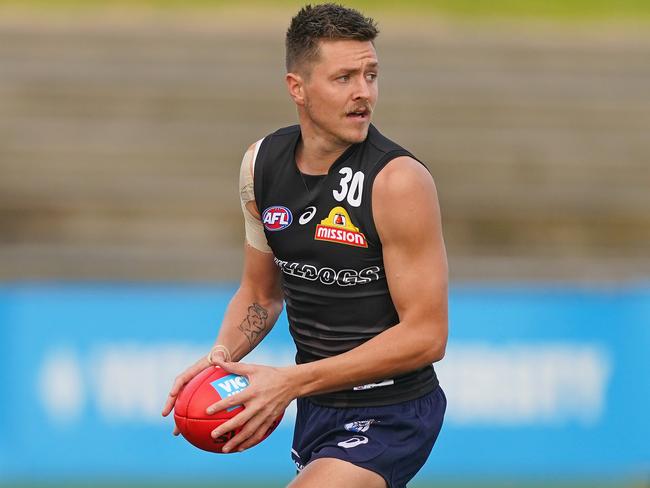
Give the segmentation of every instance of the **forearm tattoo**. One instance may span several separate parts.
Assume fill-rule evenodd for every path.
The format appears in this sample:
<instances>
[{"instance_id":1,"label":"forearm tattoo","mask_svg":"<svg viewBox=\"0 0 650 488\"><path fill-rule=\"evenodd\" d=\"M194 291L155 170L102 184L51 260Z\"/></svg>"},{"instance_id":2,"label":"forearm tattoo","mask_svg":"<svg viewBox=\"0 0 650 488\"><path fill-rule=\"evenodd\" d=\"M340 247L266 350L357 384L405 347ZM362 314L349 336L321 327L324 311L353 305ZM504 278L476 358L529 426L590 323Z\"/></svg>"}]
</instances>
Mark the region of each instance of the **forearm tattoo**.
<instances>
[{"instance_id":1,"label":"forearm tattoo","mask_svg":"<svg viewBox=\"0 0 650 488\"><path fill-rule=\"evenodd\" d=\"M247 316L238 327L244 334L247 338L252 348L256 344L258 337L266 330L267 324L268 314L267 310L257 303L254 303L249 306Z\"/></svg>"}]
</instances>

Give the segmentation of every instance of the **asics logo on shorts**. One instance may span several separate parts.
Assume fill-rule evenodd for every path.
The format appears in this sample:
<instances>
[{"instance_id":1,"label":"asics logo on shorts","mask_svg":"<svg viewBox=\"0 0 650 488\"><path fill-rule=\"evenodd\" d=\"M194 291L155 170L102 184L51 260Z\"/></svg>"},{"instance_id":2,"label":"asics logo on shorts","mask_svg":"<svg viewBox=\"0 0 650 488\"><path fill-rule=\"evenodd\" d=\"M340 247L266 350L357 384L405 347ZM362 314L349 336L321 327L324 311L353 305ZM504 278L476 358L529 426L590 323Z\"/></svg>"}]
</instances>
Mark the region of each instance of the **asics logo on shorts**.
<instances>
[{"instance_id":1,"label":"asics logo on shorts","mask_svg":"<svg viewBox=\"0 0 650 488\"><path fill-rule=\"evenodd\" d=\"M354 436L349 439L339 442L337 445L344 448L352 448L356 447L360 445L366 444L370 441L367 437L363 436Z\"/></svg>"}]
</instances>

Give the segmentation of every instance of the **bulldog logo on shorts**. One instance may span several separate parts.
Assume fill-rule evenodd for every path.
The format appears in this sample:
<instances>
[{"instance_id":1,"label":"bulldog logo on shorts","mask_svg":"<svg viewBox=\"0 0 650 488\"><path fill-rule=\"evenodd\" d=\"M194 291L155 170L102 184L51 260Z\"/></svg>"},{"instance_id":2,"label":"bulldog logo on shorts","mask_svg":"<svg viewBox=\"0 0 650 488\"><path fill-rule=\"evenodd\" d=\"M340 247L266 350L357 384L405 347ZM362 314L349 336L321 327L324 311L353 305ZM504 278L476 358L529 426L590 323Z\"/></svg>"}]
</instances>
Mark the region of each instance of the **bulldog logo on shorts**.
<instances>
[{"instance_id":1,"label":"bulldog logo on shorts","mask_svg":"<svg viewBox=\"0 0 650 488\"><path fill-rule=\"evenodd\" d=\"M365 432L369 430L371 423L380 422L374 419L370 419L368 420L364 420L356 421L349 423L345 424L344 427L347 431L358 433Z\"/></svg>"}]
</instances>

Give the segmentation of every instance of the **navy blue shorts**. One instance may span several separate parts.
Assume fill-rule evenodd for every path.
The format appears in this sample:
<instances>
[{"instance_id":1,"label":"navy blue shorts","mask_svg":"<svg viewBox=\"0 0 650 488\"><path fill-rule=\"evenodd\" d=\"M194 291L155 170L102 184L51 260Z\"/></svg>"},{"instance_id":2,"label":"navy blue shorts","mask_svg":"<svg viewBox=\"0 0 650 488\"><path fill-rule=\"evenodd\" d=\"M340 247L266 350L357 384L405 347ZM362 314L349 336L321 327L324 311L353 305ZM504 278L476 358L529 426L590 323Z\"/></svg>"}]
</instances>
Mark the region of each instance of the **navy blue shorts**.
<instances>
[{"instance_id":1,"label":"navy blue shorts","mask_svg":"<svg viewBox=\"0 0 650 488\"><path fill-rule=\"evenodd\" d=\"M292 452L292 457L299 471L316 458L338 458L377 473L385 479L389 488L402 488L424 465L439 434L442 424L447 402L443 390L439 387L433 392L411 401L379 407L339 408L318 406L306 398L298 398L297 413Z\"/></svg>"}]
</instances>

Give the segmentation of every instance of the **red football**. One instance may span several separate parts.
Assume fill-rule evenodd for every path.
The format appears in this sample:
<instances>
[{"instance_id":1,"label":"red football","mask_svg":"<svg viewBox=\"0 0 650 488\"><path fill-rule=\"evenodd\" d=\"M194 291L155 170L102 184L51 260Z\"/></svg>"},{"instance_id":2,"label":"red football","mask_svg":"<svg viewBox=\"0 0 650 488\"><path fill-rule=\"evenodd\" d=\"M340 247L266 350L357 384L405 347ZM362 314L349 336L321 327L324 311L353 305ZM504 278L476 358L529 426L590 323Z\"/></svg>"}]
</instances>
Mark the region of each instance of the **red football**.
<instances>
[{"instance_id":1,"label":"red football","mask_svg":"<svg viewBox=\"0 0 650 488\"><path fill-rule=\"evenodd\" d=\"M219 411L213 415L206 414L206 409L211 405L222 399L242 391L249 385L246 377L230 373L218 367L210 367L196 376L183 389L176 400L174 415L175 422L182 435L194 446L207 451L221 453L223 446L239 432L241 428L226 433L216 439L211 438L211 432L225 422L244 410L244 406L238 406L228 410ZM269 436L281 421L283 415L280 415L265 434L264 439Z\"/></svg>"}]
</instances>

